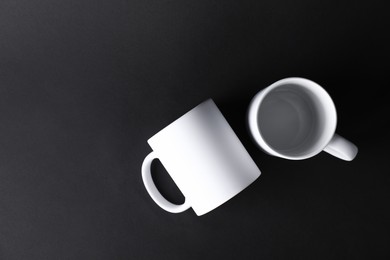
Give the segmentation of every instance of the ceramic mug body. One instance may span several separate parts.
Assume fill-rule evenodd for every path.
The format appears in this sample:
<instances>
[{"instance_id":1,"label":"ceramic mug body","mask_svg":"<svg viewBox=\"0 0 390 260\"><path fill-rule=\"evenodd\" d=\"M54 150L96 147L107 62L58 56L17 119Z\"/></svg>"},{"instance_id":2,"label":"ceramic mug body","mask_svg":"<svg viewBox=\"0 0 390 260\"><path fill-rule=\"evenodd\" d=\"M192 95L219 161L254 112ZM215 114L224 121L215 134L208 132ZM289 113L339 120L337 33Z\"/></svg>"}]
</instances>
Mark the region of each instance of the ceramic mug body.
<instances>
[{"instance_id":1,"label":"ceramic mug body","mask_svg":"<svg viewBox=\"0 0 390 260\"><path fill-rule=\"evenodd\" d=\"M234 132L213 101L209 99L191 110L149 139L148 143L153 150L145 159L142 168L143 181L147 190L155 202L164 209L174 213L181 212L192 207L196 214L200 216L212 210L225 202L240 192L260 176L260 171ZM158 158L185 197L184 205L176 205L166 200L157 189L152 180L150 170L151 161Z\"/></svg>"},{"instance_id":2,"label":"ceramic mug body","mask_svg":"<svg viewBox=\"0 0 390 260\"><path fill-rule=\"evenodd\" d=\"M294 77L280 80L259 92L255 95L250 104L248 111L247 119L249 131L256 144L268 154L287 159L297 160L309 158L317 154L323 150L341 159L349 161L353 159L357 153L357 147L349 141L335 133L337 122L337 115L335 106L329 94L319 85L311 80Z\"/></svg>"}]
</instances>

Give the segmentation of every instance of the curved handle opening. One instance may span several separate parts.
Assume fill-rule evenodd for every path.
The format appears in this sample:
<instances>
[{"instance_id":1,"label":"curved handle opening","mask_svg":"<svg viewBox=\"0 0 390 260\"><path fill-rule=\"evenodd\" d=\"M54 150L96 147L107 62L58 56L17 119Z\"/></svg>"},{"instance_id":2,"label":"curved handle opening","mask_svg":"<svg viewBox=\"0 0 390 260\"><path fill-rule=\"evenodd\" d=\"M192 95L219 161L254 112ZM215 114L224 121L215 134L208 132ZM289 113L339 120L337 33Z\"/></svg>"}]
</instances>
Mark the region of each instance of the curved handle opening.
<instances>
[{"instance_id":1,"label":"curved handle opening","mask_svg":"<svg viewBox=\"0 0 390 260\"><path fill-rule=\"evenodd\" d=\"M164 198L157 188L152 178L151 171L151 165L154 159L159 159L154 151L145 157L142 166L142 178L146 189L149 194L156 204L165 210L172 213L179 213L187 210L190 206L186 199L183 204L178 205L170 202Z\"/></svg>"}]
</instances>

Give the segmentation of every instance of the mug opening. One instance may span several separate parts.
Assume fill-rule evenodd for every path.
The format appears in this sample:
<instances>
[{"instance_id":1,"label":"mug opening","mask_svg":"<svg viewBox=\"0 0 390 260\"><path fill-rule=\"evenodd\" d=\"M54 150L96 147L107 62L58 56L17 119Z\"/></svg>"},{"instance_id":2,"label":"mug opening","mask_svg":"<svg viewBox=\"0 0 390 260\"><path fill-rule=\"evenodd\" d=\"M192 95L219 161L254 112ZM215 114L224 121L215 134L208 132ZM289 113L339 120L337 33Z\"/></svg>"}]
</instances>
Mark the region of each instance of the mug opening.
<instances>
[{"instance_id":1,"label":"mug opening","mask_svg":"<svg viewBox=\"0 0 390 260\"><path fill-rule=\"evenodd\" d=\"M336 112L333 102L324 89L312 81L297 78L294 80L289 80L276 85L271 86L262 98L258 108L257 121L259 133L264 142L276 155L291 159L302 159L310 157L322 151L332 137L334 133L336 125Z\"/></svg>"}]
</instances>

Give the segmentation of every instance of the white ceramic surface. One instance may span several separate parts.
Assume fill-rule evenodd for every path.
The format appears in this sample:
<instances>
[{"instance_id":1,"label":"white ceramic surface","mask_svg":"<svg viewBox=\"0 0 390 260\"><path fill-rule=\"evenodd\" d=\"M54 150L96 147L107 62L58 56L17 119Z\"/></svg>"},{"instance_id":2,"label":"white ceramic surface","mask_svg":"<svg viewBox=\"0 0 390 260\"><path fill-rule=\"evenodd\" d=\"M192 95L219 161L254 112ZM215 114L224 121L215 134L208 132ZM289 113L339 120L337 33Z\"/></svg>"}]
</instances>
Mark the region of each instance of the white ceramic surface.
<instances>
[{"instance_id":1,"label":"white ceramic surface","mask_svg":"<svg viewBox=\"0 0 390 260\"><path fill-rule=\"evenodd\" d=\"M337 119L336 108L329 94L320 86L316 83L307 79L294 77L280 80L259 92L253 97L248 110L247 120L250 133L254 141L266 152L271 155L287 159L297 160L309 158L317 154L323 150L343 160L350 161L354 159L358 151L357 147L349 141L335 133Z\"/></svg>"},{"instance_id":2,"label":"white ceramic surface","mask_svg":"<svg viewBox=\"0 0 390 260\"><path fill-rule=\"evenodd\" d=\"M191 207L198 216L202 215L212 210L225 202L240 192L260 176L260 171L224 117L213 101L209 99L197 106L150 138L148 142L153 150L145 159L142 166L142 175L145 187L152 198L161 208L173 213L181 212ZM181 205L174 204L165 199L160 193L153 182L150 169L151 162L158 158L185 197L185 202Z\"/></svg>"}]
</instances>

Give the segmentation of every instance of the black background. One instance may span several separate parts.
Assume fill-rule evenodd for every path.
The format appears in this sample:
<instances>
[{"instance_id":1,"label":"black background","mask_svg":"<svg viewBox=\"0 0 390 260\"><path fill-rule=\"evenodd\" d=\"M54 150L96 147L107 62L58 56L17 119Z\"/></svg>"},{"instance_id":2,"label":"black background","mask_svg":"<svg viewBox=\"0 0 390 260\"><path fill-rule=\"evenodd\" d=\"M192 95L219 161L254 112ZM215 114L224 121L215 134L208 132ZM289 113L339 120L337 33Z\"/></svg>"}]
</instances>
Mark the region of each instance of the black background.
<instances>
[{"instance_id":1,"label":"black background","mask_svg":"<svg viewBox=\"0 0 390 260\"><path fill-rule=\"evenodd\" d=\"M339 259L390 257L389 201L390 197L388 116L389 108L389 30L388 9L377 1L268 1L175 1L77 0L63 1L41 0L0 0L0 259ZM200 218L191 210L178 214L167 213L153 202L143 186L140 169L143 159L151 150L145 141L165 126L209 97L213 98L262 171L260 178L232 200ZM276 81L289 76L307 77L322 85L332 95L338 111L338 132L359 146L359 154L353 162L346 162L323 153L305 161L288 161L266 155L256 148L249 138L245 128L245 114L249 101L258 91ZM178 203L184 199L158 161L153 166L155 181L168 198Z\"/></svg>"}]
</instances>

